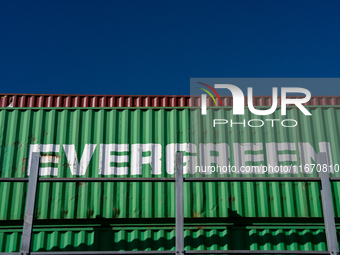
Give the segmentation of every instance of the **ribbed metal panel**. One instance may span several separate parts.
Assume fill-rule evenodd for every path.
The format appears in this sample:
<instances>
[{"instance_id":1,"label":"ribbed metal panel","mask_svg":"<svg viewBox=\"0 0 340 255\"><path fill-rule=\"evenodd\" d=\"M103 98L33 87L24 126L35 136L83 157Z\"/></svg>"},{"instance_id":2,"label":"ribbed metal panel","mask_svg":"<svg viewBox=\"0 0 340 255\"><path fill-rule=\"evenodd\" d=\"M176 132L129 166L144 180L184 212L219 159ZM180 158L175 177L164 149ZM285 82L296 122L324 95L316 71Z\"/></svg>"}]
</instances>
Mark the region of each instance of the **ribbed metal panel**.
<instances>
[{"instance_id":1,"label":"ribbed metal panel","mask_svg":"<svg viewBox=\"0 0 340 255\"><path fill-rule=\"evenodd\" d=\"M97 148L83 177L103 177L98 171L100 159L99 150L100 144L117 144L154 143L162 145L162 174L152 175L149 168L143 168L143 177L174 177L166 171L165 146L170 143L190 143L189 109L72 109L18 109L2 108L0 112L0 161L1 177L27 177L27 170L30 144L54 144L60 146L60 152L51 156L51 161L58 164L46 163L42 165L59 168L57 177L73 177L62 145L75 145L79 160L86 144L96 144ZM174 183L39 183L35 217L39 219L109 218L144 218L175 217L174 198ZM230 183L184 183L184 217L227 217L231 216L254 217L322 217L319 183L302 182L290 183L286 182ZM340 138L337 134L340 121L340 110L334 107L310 108L314 118L297 117L304 132L297 134L291 131L284 132L279 128L269 129L265 132L251 133L250 128L243 133L230 133L227 141L256 143L261 142L309 142L317 151L319 141L331 142L333 163L340 163L340 155L339 150ZM0 201L0 220L23 219L27 183L0 183L0 193L4 195ZM334 197L335 215L340 217L339 183L332 183ZM288 116L297 112L292 109ZM132 165L127 165L130 171Z\"/></svg>"},{"instance_id":2,"label":"ribbed metal panel","mask_svg":"<svg viewBox=\"0 0 340 255\"><path fill-rule=\"evenodd\" d=\"M0 94L0 107L177 107L200 106L200 96L155 95L135 95L137 96L129 95L53 95L31 94ZM340 105L340 96L313 96L307 105ZM253 96L253 104L256 106L272 106L272 100L271 96ZM233 101L231 96L221 96L223 106L232 106ZM207 106L213 105L211 98L208 98ZM245 97L245 105L247 105L247 97ZM278 97L278 103L280 106L280 97Z\"/></svg>"},{"instance_id":3,"label":"ribbed metal panel","mask_svg":"<svg viewBox=\"0 0 340 255\"><path fill-rule=\"evenodd\" d=\"M197 227L185 228L184 236L185 238L185 250L298 250L312 250L323 251L327 250L324 229L319 227L265 227L261 226L251 227L230 226L226 227L211 227ZM33 231L32 251L98 251L121 250L175 250L175 229L167 227L148 228L134 227L119 228L103 227L73 228L48 228L42 229L38 228ZM10 229L6 230L0 230L0 252L16 252L20 250L21 230L15 229Z\"/></svg>"},{"instance_id":4,"label":"ribbed metal panel","mask_svg":"<svg viewBox=\"0 0 340 255\"><path fill-rule=\"evenodd\" d=\"M148 95L144 96L140 95L133 96L125 95L42 95L20 94L0 94L0 107L76 107L182 107L190 105L190 96L156 96Z\"/></svg>"}]
</instances>

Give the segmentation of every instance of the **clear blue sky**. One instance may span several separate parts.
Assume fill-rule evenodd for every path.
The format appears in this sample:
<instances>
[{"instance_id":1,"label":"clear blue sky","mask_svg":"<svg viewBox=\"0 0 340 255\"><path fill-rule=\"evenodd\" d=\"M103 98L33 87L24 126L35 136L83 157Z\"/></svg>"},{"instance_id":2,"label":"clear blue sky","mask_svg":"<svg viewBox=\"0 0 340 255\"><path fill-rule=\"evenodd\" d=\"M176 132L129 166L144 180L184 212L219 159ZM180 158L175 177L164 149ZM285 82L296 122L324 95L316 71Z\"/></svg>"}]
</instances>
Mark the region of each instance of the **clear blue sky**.
<instances>
[{"instance_id":1,"label":"clear blue sky","mask_svg":"<svg viewBox=\"0 0 340 255\"><path fill-rule=\"evenodd\" d=\"M56 1L0 1L0 93L43 93L66 94L149 94L188 95L190 91L190 78L197 77L339 77L340 66L339 35L340 28L339 1L191 1ZM339 95L338 89L328 90L321 88L314 88L312 92L320 94Z\"/></svg>"}]
</instances>

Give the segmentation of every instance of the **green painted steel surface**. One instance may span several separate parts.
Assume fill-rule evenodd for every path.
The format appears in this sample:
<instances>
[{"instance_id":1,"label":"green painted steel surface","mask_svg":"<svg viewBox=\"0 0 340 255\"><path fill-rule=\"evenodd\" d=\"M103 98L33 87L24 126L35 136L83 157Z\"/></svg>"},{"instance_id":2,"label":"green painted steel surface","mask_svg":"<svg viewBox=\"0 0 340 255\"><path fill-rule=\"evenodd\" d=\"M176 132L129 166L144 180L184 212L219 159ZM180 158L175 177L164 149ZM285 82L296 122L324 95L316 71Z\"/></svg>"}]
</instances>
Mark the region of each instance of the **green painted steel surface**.
<instances>
[{"instance_id":1,"label":"green painted steel surface","mask_svg":"<svg viewBox=\"0 0 340 255\"><path fill-rule=\"evenodd\" d=\"M80 109L10 109L0 108L0 161L1 177L27 177L30 146L53 144L59 146L59 152L41 154L46 157L40 168L57 168L56 177L127 177L173 177L166 161L166 145L173 143L187 143L200 141L189 124L191 114L200 115L200 109L193 110L187 109ZM175 217L174 198L174 183L39 183L35 217L39 219L107 218L144 218ZM319 183L305 182L270 182L218 183L184 183L184 205L185 217L226 217L230 216L253 217L322 217L322 212ZM243 130L233 130L226 134L215 132L215 138L207 136L212 128L207 128L201 138L207 143L215 141L235 143L263 143L264 156L266 158L265 143L274 142L283 142L296 143L296 151L299 147L299 142L307 142L319 153L319 142L330 142L333 164L340 163L340 155L339 150L340 138L338 133L340 121L340 110L335 107L310 107L312 118L303 117L295 108L288 110L287 118L296 118L303 131L295 131L278 127L263 130L247 128ZM23 183L0 183L2 198L0 202L0 220L23 219L27 185ZM142 175L131 175L132 167L131 150L133 144L161 144L161 172L153 175L150 164L142 165ZM128 163L111 163L109 167L128 168L128 175L99 175L101 158L101 144L129 144L129 151L110 153L114 160L127 155ZM65 154L65 145L73 145L80 161L87 143L96 145L93 155L82 175L74 175L71 171L72 166ZM333 194L336 217L340 216L339 183L332 183ZM213 112L210 116L230 118L228 111L209 110ZM143 157L148 157L150 152L142 152ZM233 150L229 161L233 164ZM300 162L298 151L296 162ZM206 125L202 121L196 125ZM280 114L275 112L273 116Z\"/></svg>"},{"instance_id":2,"label":"green painted steel surface","mask_svg":"<svg viewBox=\"0 0 340 255\"><path fill-rule=\"evenodd\" d=\"M327 250L325 232L323 228L317 227L265 227L261 226L251 227L232 226L226 227L208 227L193 227L185 228L184 234L185 242L185 250L298 250L313 250L322 251ZM136 227L125 228L99 227L89 227L85 228L36 228L33 232L32 247L32 251L97 251L120 250L175 250L175 229L167 227L148 228ZM21 230L15 229L10 229L6 230L0 230L0 252L15 252L20 250Z\"/></svg>"}]
</instances>

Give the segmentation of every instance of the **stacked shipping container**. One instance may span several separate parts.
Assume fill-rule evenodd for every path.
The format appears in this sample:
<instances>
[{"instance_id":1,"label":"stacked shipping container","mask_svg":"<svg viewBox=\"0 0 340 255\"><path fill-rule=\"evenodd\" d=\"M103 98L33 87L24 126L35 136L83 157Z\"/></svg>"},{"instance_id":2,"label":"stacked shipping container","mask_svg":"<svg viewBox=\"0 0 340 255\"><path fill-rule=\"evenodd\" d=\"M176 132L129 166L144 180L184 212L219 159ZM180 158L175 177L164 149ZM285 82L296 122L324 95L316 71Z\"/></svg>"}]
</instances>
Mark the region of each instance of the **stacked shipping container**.
<instances>
[{"instance_id":1,"label":"stacked shipping container","mask_svg":"<svg viewBox=\"0 0 340 255\"><path fill-rule=\"evenodd\" d=\"M43 160L40 165L40 178L49 177L174 177L172 169L169 165L173 160L166 148L170 144L191 144L190 113L201 110L188 108L199 103L199 97L179 96L61 96L35 95L0 95L0 139L0 163L1 177L27 177L30 163L30 152L37 151L41 153ZM320 183L307 182L227 182L185 183L184 189L185 229L185 250L327 250L320 195ZM174 240L175 194L174 183L39 183L32 246L32 251L97 250L174 250ZM249 128L240 136L237 132L229 134L227 141L255 143L278 142L296 143L296 150L300 161L299 142L309 143L316 152L321 151L319 143L329 143L333 164L340 163L340 138L337 133L340 123L340 111L337 107L340 97L313 97L309 109L315 118L307 121L298 116L305 132L301 133L284 132L278 127L267 132L254 134ZM0 183L2 198L0 202L0 252L19 252L27 183ZM152 144L149 150L159 151L160 163L142 164L141 168L134 166L133 147L137 144ZM333 201L336 217L340 217L339 183L332 183ZM256 105L271 106L270 97L256 97ZM104 166L105 157L112 157L111 164ZM226 105L232 105L231 97L224 97ZM105 155L105 147L111 144L111 153ZM122 149L113 153L115 145L122 145ZM297 114L292 108L288 114ZM147 149L142 156L149 157ZM127 160L119 161L124 155Z\"/></svg>"}]
</instances>

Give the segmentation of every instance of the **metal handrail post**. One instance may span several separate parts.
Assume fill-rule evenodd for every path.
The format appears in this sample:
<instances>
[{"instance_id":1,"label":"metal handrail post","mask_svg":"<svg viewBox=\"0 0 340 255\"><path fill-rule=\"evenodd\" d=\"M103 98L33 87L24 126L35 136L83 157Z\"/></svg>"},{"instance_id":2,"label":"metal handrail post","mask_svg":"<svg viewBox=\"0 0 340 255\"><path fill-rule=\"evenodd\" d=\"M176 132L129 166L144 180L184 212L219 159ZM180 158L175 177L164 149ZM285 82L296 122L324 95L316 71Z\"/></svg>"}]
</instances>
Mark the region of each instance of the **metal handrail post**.
<instances>
[{"instance_id":1,"label":"metal handrail post","mask_svg":"<svg viewBox=\"0 0 340 255\"><path fill-rule=\"evenodd\" d=\"M183 153L177 153L176 156L176 167L175 176L176 180L175 180L176 202L176 253L179 254L183 254L184 252L184 217L183 184Z\"/></svg>"},{"instance_id":2,"label":"metal handrail post","mask_svg":"<svg viewBox=\"0 0 340 255\"><path fill-rule=\"evenodd\" d=\"M33 153L32 158L32 162L30 171L30 175L28 184L28 188L26 201L26 205L24 221L22 236L21 245L21 255L30 255L30 249L32 236L33 224L34 213L36 197L39 171L40 153Z\"/></svg>"},{"instance_id":3,"label":"metal handrail post","mask_svg":"<svg viewBox=\"0 0 340 255\"><path fill-rule=\"evenodd\" d=\"M319 153L317 163L323 166L324 164L328 165L326 166L327 172L322 172L323 168L322 166L319 175L321 178L321 193L323 212L325 227L328 251L333 255L337 254L339 253L338 246L335 223L331 191L329 174L328 169L329 171L329 166L327 158L326 153Z\"/></svg>"}]
</instances>

